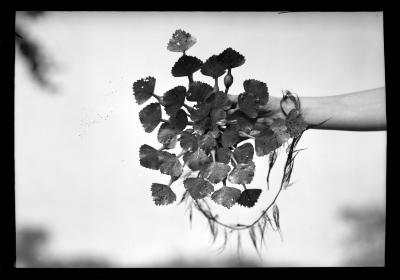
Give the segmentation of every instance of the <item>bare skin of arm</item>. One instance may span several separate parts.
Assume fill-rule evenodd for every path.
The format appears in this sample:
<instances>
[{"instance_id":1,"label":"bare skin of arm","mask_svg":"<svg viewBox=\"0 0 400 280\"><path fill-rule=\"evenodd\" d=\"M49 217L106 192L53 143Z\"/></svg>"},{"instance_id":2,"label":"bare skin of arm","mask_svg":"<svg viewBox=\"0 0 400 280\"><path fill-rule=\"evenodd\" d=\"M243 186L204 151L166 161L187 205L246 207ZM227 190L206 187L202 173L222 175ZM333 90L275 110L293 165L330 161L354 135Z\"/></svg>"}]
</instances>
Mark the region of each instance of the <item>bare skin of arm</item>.
<instances>
[{"instance_id":1,"label":"bare skin of arm","mask_svg":"<svg viewBox=\"0 0 400 280\"><path fill-rule=\"evenodd\" d=\"M361 131L377 131L386 130L386 110L385 87L351 93L322 97L300 97L301 111L304 119L310 128L332 130ZM280 106L280 102L281 98L270 96L269 100L266 106L258 108L268 113L263 119L267 124L277 118L285 118ZM291 104L283 104L283 109L288 113L292 107ZM228 96L233 101L237 101L237 96Z\"/></svg>"}]
</instances>

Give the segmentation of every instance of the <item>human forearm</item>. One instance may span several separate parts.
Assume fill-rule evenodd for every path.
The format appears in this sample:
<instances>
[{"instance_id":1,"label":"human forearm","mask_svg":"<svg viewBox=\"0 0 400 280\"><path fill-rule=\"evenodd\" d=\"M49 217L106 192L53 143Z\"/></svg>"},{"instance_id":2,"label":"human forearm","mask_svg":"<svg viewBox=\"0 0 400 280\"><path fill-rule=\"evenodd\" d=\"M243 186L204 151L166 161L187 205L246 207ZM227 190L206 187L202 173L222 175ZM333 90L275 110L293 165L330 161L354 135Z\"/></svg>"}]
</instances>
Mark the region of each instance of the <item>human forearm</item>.
<instances>
[{"instance_id":1,"label":"human forearm","mask_svg":"<svg viewBox=\"0 0 400 280\"><path fill-rule=\"evenodd\" d=\"M386 124L385 93L385 87L352 93L325 97L300 97L302 110L302 114L306 122L312 127L309 128L339 130L362 131L369 131L386 130Z\"/></svg>"},{"instance_id":2,"label":"human forearm","mask_svg":"<svg viewBox=\"0 0 400 280\"><path fill-rule=\"evenodd\" d=\"M385 87L339 95L318 97L300 97L301 112L309 128L316 129L345 130L352 131L377 131L386 129L386 110ZM266 123L270 123L273 119L285 117L282 111L279 97L270 96L267 104L259 107L262 112L270 112L264 119ZM289 102L283 102L283 109L287 113L294 108L294 104ZM237 103L238 95L227 95L232 102Z\"/></svg>"}]
</instances>

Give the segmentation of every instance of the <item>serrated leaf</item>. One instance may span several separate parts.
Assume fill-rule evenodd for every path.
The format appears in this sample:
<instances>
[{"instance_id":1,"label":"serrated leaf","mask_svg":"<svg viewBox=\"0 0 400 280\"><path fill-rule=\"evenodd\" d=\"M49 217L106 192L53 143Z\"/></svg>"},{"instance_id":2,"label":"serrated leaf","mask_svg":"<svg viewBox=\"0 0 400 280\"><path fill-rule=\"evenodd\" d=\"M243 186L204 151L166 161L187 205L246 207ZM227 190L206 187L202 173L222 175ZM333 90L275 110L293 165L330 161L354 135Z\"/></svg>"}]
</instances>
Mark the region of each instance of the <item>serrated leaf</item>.
<instances>
[{"instance_id":1,"label":"serrated leaf","mask_svg":"<svg viewBox=\"0 0 400 280\"><path fill-rule=\"evenodd\" d=\"M199 102L203 102L207 97L213 90L213 87L206 83L200 82L201 81L196 81L191 83L187 92L187 99L188 101Z\"/></svg>"},{"instance_id":2,"label":"serrated leaf","mask_svg":"<svg viewBox=\"0 0 400 280\"><path fill-rule=\"evenodd\" d=\"M158 159L158 150L146 144L145 144L140 147L139 151L140 165L146 168L157 170L159 169L160 163Z\"/></svg>"},{"instance_id":3,"label":"serrated leaf","mask_svg":"<svg viewBox=\"0 0 400 280\"><path fill-rule=\"evenodd\" d=\"M201 120L197 121L194 122L192 127L193 127L195 133L199 135L203 135L204 134L206 130L212 129L212 123L211 118L207 116L207 117Z\"/></svg>"},{"instance_id":4,"label":"serrated leaf","mask_svg":"<svg viewBox=\"0 0 400 280\"><path fill-rule=\"evenodd\" d=\"M201 60L194 56L182 55L174 65L171 71L172 75L175 77L179 77L188 76L192 74L200 69L203 63Z\"/></svg>"},{"instance_id":5,"label":"serrated leaf","mask_svg":"<svg viewBox=\"0 0 400 280\"><path fill-rule=\"evenodd\" d=\"M176 200L176 196L175 194L169 186L161 184L155 183L151 184L151 189L153 200L157 206L162 205L167 205L172 203Z\"/></svg>"},{"instance_id":6,"label":"serrated leaf","mask_svg":"<svg viewBox=\"0 0 400 280\"><path fill-rule=\"evenodd\" d=\"M180 131L184 130L188 123L188 118L186 112L182 109L181 109L177 111L175 115L171 116L168 121L171 127L176 129Z\"/></svg>"},{"instance_id":7,"label":"serrated leaf","mask_svg":"<svg viewBox=\"0 0 400 280\"><path fill-rule=\"evenodd\" d=\"M137 103L138 104L140 105L146 102L154 93L155 84L156 80L154 77L147 77L136 81L133 85L133 93Z\"/></svg>"},{"instance_id":8,"label":"serrated leaf","mask_svg":"<svg viewBox=\"0 0 400 280\"><path fill-rule=\"evenodd\" d=\"M227 148L232 146L238 142L240 138L239 135L238 130L238 126L235 124L231 124L224 130L221 138L222 146Z\"/></svg>"},{"instance_id":9,"label":"serrated leaf","mask_svg":"<svg viewBox=\"0 0 400 280\"><path fill-rule=\"evenodd\" d=\"M242 112L238 110L232 114L228 114L227 116L227 120L237 120L238 130L243 131L247 133L250 133L256 123L256 119L252 119Z\"/></svg>"},{"instance_id":10,"label":"serrated leaf","mask_svg":"<svg viewBox=\"0 0 400 280\"><path fill-rule=\"evenodd\" d=\"M296 137L298 136L307 129L307 124L304 120L300 113L296 109L292 109L289 113L286 119L285 124L287 128L287 130L291 137Z\"/></svg>"},{"instance_id":11,"label":"serrated leaf","mask_svg":"<svg viewBox=\"0 0 400 280\"><path fill-rule=\"evenodd\" d=\"M212 133L209 132L200 136L198 144L201 149L208 153L217 146L217 142L215 138L213 137Z\"/></svg>"},{"instance_id":12,"label":"serrated leaf","mask_svg":"<svg viewBox=\"0 0 400 280\"><path fill-rule=\"evenodd\" d=\"M206 180L201 178L186 178L184 182L184 186L191 196L195 200L204 198L214 191L214 188L212 184Z\"/></svg>"},{"instance_id":13,"label":"serrated leaf","mask_svg":"<svg viewBox=\"0 0 400 280\"><path fill-rule=\"evenodd\" d=\"M180 140L180 145L184 150L193 151L197 150L198 146L198 140L195 135L186 131L183 131L180 136L179 142Z\"/></svg>"},{"instance_id":14,"label":"serrated leaf","mask_svg":"<svg viewBox=\"0 0 400 280\"><path fill-rule=\"evenodd\" d=\"M247 207L253 207L258 200L259 197L262 191L261 189L245 189L247 190L243 191L237 201L238 204Z\"/></svg>"},{"instance_id":15,"label":"serrated leaf","mask_svg":"<svg viewBox=\"0 0 400 280\"><path fill-rule=\"evenodd\" d=\"M256 131L260 132L264 130L264 129L271 128L271 126L266 124L265 122L257 122L253 125L252 130L252 131ZM258 132L257 134L259 134Z\"/></svg>"},{"instance_id":16,"label":"serrated leaf","mask_svg":"<svg viewBox=\"0 0 400 280\"><path fill-rule=\"evenodd\" d=\"M219 163L220 162L227 164L231 161L230 160L232 152L229 148L223 147L219 147L216 151L216 159Z\"/></svg>"},{"instance_id":17,"label":"serrated leaf","mask_svg":"<svg viewBox=\"0 0 400 280\"><path fill-rule=\"evenodd\" d=\"M272 123L270 127L271 129L275 134L277 138L278 143L281 144L285 143L286 142L290 139L290 135L286 126L286 124L285 120L281 119L277 119Z\"/></svg>"},{"instance_id":18,"label":"serrated leaf","mask_svg":"<svg viewBox=\"0 0 400 280\"><path fill-rule=\"evenodd\" d=\"M172 116L177 113L184 103L186 94L186 88L183 86L177 86L163 94L163 102L165 109L166 113L171 116Z\"/></svg>"},{"instance_id":19,"label":"serrated leaf","mask_svg":"<svg viewBox=\"0 0 400 280\"><path fill-rule=\"evenodd\" d=\"M158 157L160 164L159 168L161 173L169 175L174 177L178 177L182 174L183 170L183 167L176 155L165 151L161 151L163 152L159 152Z\"/></svg>"},{"instance_id":20,"label":"serrated leaf","mask_svg":"<svg viewBox=\"0 0 400 280\"><path fill-rule=\"evenodd\" d=\"M231 48L228 48L218 55L218 58L225 67L226 68L230 69L233 68L238 67L244 64L245 60L245 58L243 55L236 51Z\"/></svg>"},{"instance_id":21,"label":"serrated leaf","mask_svg":"<svg viewBox=\"0 0 400 280\"><path fill-rule=\"evenodd\" d=\"M251 79L244 81L243 85L245 90L245 92L252 93L256 98L257 103L263 105L267 104L269 96L267 84L265 83L257 80Z\"/></svg>"},{"instance_id":22,"label":"serrated leaf","mask_svg":"<svg viewBox=\"0 0 400 280\"><path fill-rule=\"evenodd\" d=\"M241 192L238 188L228 187L225 186L220 189L216 191L212 194L211 198L214 202L223 206L229 209L234 205L240 196Z\"/></svg>"},{"instance_id":23,"label":"serrated leaf","mask_svg":"<svg viewBox=\"0 0 400 280\"><path fill-rule=\"evenodd\" d=\"M175 147L179 130L173 127L168 123L163 123L160 127L158 131L157 137L158 141L166 147L166 148L171 149Z\"/></svg>"},{"instance_id":24,"label":"serrated leaf","mask_svg":"<svg viewBox=\"0 0 400 280\"><path fill-rule=\"evenodd\" d=\"M210 113L212 124L215 125L219 122L225 120L227 115L225 111L221 108L213 108Z\"/></svg>"},{"instance_id":25,"label":"serrated leaf","mask_svg":"<svg viewBox=\"0 0 400 280\"><path fill-rule=\"evenodd\" d=\"M212 159L200 148L193 152L188 152L183 155L183 159L186 164L191 170L195 171L200 170L203 166L212 161Z\"/></svg>"},{"instance_id":26,"label":"serrated leaf","mask_svg":"<svg viewBox=\"0 0 400 280\"><path fill-rule=\"evenodd\" d=\"M217 55L213 55L205 61L205 62L201 68L201 73L204 75L212 77L215 79L225 74L225 68L226 70L224 63L222 63L219 59Z\"/></svg>"},{"instance_id":27,"label":"serrated leaf","mask_svg":"<svg viewBox=\"0 0 400 280\"><path fill-rule=\"evenodd\" d=\"M219 129L217 128L214 129L209 131L208 134L215 139L219 138L219 137L221 133Z\"/></svg>"},{"instance_id":28,"label":"serrated leaf","mask_svg":"<svg viewBox=\"0 0 400 280\"><path fill-rule=\"evenodd\" d=\"M257 156L263 156L268 154L282 145L278 140L274 131L269 128L267 128L260 132L255 138L255 148Z\"/></svg>"},{"instance_id":29,"label":"serrated leaf","mask_svg":"<svg viewBox=\"0 0 400 280\"><path fill-rule=\"evenodd\" d=\"M239 95L238 100L239 109L250 118L255 118L258 116L258 112L257 107L258 109L258 104L257 99L255 95L251 93L246 92Z\"/></svg>"},{"instance_id":30,"label":"serrated leaf","mask_svg":"<svg viewBox=\"0 0 400 280\"><path fill-rule=\"evenodd\" d=\"M167 48L169 51L176 52L185 52L194 45L197 41L195 37L194 37L189 33L184 31L184 30L179 29L174 32L174 33L168 43Z\"/></svg>"},{"instance_id":31,"label":"serrated leaf","mask_svg":"<svg viewBox=\"0 0 400 280\"><path fill-rule=\"evenodd\" d=\"M238 163L234 169L231 172L228 177L228 181L234 184L250 184L253 179L255 171L255 163L251 161L252 162L246 163Z\"/></svg>"},{"instance_id":32,"label":"serrated leaf","mask_svg":"<svg viewBox=\"0 0 400 280\"><path fill-rule=\"evenodd\" d=\"M161 121L162 114L161 109L161 105L158 103L151 103L142 109L139 113L139 118L141 123L144 128L145 132L150 133L156 128Z\"/></svg>"},{"instance_id":33,"label":"serrated leaf","mask_svg":"<svg viewBox=\"0 0 400 280\"><path fill-rule=\"evenodd\" d=\"M200 177L206 179L211 182L211 183L216 184L220 182L227 177L228 174L231 169L232 168L228 165L223 163L217 162L214 162L210 163L200 170Z\"/></svg>"},{"instance_id":34,"label":"serrated leaf","mask_svg":"<svg viewBox=\"0 0 400 280\"><path fill-rule=\"evenodd\" d=\"M224 110L227 110L231 108L232 104L232 103L229 99L226 93L221 91L217 91L219 92L214 92L207 97L206 102L211 105L212 108L220 108Z\"/></svg>"},{"instance_id":35,"label":"serrated leaf","mask_svg":"<svg viewBox=\"0 0 400 280\"><path fill-rule=\"evenodd\" d=\"M195 105L193 108L189 108L188 110L190 114L190 117L192 121L198 121L202 120L207 117L211 109L211 107L210 105L205 103Z\"/></svg>"},{"instance_id":36,"label":"serrated leaf","mask_svg":"<svg viewBox=\"0 0 400 280\"><path fill-rule=\"evenodd\" d=\"M235 158L238 163L248 163L252 161L253 160L254 152L254 148L252 144L250 143L246 143L236 148L235 149L233 153Z\"/></svg>"}]
</instances>

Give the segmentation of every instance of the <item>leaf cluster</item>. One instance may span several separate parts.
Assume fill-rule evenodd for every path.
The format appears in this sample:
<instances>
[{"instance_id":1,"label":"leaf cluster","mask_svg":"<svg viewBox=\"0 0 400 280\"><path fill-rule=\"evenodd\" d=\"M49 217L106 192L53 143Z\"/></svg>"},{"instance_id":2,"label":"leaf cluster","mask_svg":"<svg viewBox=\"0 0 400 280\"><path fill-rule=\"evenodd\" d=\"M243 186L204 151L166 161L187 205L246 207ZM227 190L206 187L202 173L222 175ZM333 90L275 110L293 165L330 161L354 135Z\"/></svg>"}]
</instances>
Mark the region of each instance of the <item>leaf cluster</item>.
<instances>
[{"instance_id":1,"label":"leaf cluster","mask_svg":"<svg viewBox=\"0 0 400 280\"><path fill-rule=\"evenodd\" d=\"M244 64L246 57L229 47L217 55L213 55L203 62L198 58L185 53L198 41L191 34L177 29L168 43L167 49L173 52L181 52L182 54L173 66L171 72L174 77L188 76L189 82L188 87L178 85L160 95L155 94L156 79L152 76L136 81L133 85L134 98L139 105L146 103L152 96L157 100L140 109L139 118L145 132L150 133L157 129L157 139L161 146L157 149L145 144L140 147L139 153L140 163L143 167L159 171L163 174L170 176L170 184L166 185L154 183L151 188L155 205L167 205L175 201L176 197L170 185L181 176L185 166L197 173L197 177L186 178L183 182L185 188L193 200L199 200L209 196L217 204L230 208L237 203L242 206L251 207L255 205L262 191L261 189L249 189L245 186L250 184L254 177L256 167L253 160L254 154L261 156L268 155L293 137L300 135L305 130L304 121L296 111L290 112L286 119L277 119L271 126L257 121L260 116L259 106L267 104L269 95L266 83L253 79L243 81L244 92L239 95L237 104L232 103L228 95L228 87L223 91L219 91L218 78L224 75L232 75L232 69ZM204 82L194 81L193 74L199 70L204 75L213 78L216 83L214 87ZM167 151L177 147L178 143L182 150L179 156ZM254 145L250 142L240 145L241 142L249 139L254 140ZM221 182L223 187L216 188Z\"/></svg>"}]
</instances>

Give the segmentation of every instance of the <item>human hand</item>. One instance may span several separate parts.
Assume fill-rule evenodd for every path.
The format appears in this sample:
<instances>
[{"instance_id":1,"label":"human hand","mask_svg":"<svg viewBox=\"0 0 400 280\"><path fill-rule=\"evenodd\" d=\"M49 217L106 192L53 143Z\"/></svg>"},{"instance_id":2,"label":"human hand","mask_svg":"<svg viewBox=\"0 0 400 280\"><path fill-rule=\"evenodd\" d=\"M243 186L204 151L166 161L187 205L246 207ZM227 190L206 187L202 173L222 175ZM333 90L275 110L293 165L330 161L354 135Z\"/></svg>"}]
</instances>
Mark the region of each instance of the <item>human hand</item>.
<instances>
[{"instance_id":1,"label":"human hand","mask_svg":"<svg viewBox=\"0 0 400 280\"><path fill-rule=\"evenodd\" d=\"M267 104L263 105L259 105L258 109L258 113L257 122L267 124L265 125L270 125L277 119L285 119L286 117L285 113L289 113L291 109L294 109L295 107L294 103L289 100L282 101L282 109L281 106L281 102L282 98L273 96L269 96ZM228 95L228 97L235 105L236 103L236 108L229 110L228 113L232 113L239 109L237 103L238 95Z\"/></svg>"}]
</instances>

